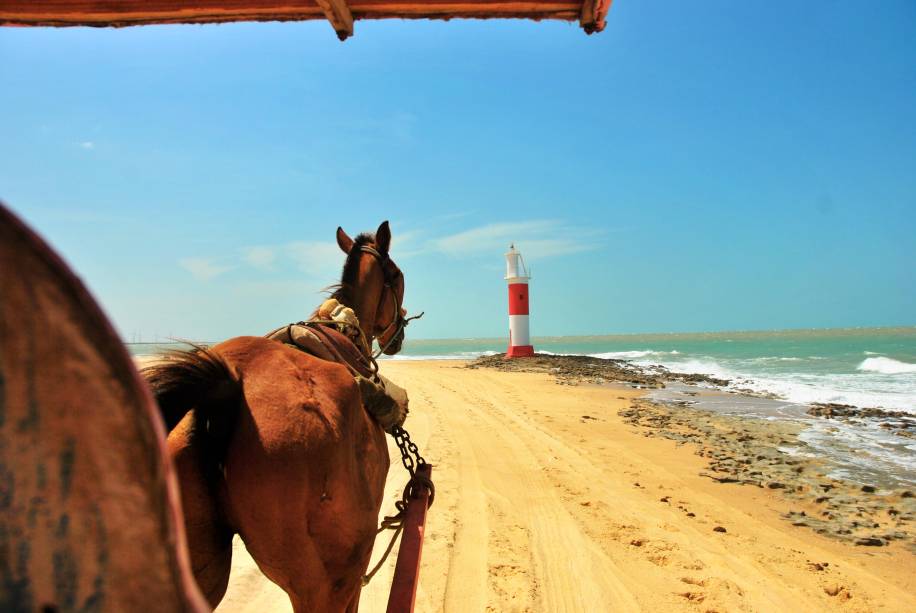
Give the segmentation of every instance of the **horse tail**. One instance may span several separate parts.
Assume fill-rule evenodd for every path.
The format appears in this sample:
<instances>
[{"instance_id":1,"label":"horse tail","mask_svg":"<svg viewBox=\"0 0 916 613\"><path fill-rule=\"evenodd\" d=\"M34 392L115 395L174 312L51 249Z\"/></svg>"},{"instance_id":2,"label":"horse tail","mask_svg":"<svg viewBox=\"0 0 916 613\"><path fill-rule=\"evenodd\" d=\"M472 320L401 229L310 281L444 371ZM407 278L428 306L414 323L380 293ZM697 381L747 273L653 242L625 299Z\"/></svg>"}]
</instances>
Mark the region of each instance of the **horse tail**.
<instances>
[{"instance_id":1,"label":"horse tail","mask_svg":"<svg viewBox=\"0 0 916 613\"><path fill-rule=\"evenodd\" d=\"M170 353L165 361L145 368L141 372L151 389L159 407L167 432L171 432L190 411L193 418L189 434L191 444L197 451L208 486L214 486L224 465L226 452L243 399L242 386L226 362L219 354L202 347L196 347L190 351Z\"/></svg>"},{"instance_id":2,"label":"horse tail","mask_svg":"<svg viewBox=\"0 0 916 613\"><path fill-rule=\"evenodd\" d=\"M202 347L196 347L190 351L169 353L166 360L147 367L141 371L158 404L167 432L171 432L190 410L195 410L195 430L204 425L206 431L214 434L227 428L213 427L218 425L231 426L242 397L241 385L223 358L214 352Z\"/></svg>"}]
</instances>

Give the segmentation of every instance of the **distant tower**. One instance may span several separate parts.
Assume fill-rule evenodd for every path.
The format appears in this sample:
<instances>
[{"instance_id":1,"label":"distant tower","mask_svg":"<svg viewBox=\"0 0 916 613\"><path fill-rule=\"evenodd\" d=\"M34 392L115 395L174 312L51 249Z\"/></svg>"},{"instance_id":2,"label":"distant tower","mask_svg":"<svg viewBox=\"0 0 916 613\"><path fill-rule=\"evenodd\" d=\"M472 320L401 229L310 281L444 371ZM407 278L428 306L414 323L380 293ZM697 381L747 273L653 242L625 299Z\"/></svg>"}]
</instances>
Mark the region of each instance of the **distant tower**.
<instances>
[{"instance_id":1,"label":"distant tower","mask_svg":"<svg viewBox=\"0 0 916 613\"><path fill-rule=\"evenodd\" d=\"M509 358L534 356L534 350L529 338L529 303L528 286L530 275L519 252L513 244L505 255L507 266L506 279L508 286L509 326L510 330L509 343L507 354Z\"/></svg>"}]
</instances>

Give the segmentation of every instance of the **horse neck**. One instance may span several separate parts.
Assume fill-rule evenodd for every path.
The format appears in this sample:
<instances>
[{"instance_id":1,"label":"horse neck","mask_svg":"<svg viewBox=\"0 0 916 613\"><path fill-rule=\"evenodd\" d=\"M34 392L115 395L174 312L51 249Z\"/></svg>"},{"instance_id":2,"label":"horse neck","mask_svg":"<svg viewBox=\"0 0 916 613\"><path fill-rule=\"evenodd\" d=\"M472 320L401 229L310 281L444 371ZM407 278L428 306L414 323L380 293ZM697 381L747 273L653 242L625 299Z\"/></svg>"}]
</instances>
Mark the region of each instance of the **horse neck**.
<instances>
[{"instance_id":1,"label":"horse neck","mask_svg":"<svg viewBox=\"0 0 916 613\"><path fill-rule=\"evenodd\" d=\"M352 304L346 305L353 309L360 323L360 327L370 347L374 339L374 325L378 308L380 308L380 300L382 292L377 292L361 293L353 297Z\"/></svg>"}]
</instances>

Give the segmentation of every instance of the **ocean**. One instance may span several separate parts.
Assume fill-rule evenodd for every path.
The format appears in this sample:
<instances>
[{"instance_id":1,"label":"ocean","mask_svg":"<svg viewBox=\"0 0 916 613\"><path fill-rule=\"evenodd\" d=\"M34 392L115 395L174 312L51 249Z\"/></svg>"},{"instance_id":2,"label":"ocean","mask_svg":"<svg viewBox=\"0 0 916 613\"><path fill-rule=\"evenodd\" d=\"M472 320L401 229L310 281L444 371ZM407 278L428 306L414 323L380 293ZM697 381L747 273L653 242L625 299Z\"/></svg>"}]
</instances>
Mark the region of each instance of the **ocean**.
<instances>
[{"instance_id":1,"label":"ocean","mask_svg":"<svg viewBox=\"0 0 916 613\"><path fill-rule=\"evenodd\" d=\"M872 328L671 334L614 335L534 338L535 351L543 353L572 354L629 360L642 365L659 364L678 372L707 374L732 380L735 386L774 394L795 403L829 402L916 412L916 327ZM464 359L505 351L505 339L407 340L401 354L393 359Z\"/></svg>"},{"instance_id":2,"label":"ocean","mask_svg":"<svg viewBox=\"0 0 916 613\"><path fill-rule=\"evenodd\" d=\"M773 331L575 336L533 338L535 350L541 353L572 354L629 360L641 365L660 364L675 372L700 373L733 380L733 387L770 393L794 403L807 404L814 402L836 403L907 411L916 414L916 327ZM481 339L412 340L407 338L400 354L389 359L468 359L506 351L506 339ZM146 355L181 346L167 343L127 344L132 355Z\"/></svg>"},{"instance_id":3,"label":"ocean","mask_svg":"<svg viewBox=\"0 0 916 613\"><path fill-rule=\"evenodd\" d=\"M610 335L533 338L535 349L538 353L571 354L628 360L642 366L661 365L675 372L707 374L732 381L723 391L749 390L772 398L752 398L734 394L712 394L697 398L676 387L651 393L657 400L685 402L697 408L766 419L787 419L799 421L805 428L799 438L805 445L805 449L783 451L829 457L836 465L833 475L858 481L910 487L916 484L916 439L899 437L874 421L848 422L809 417L804 413L811 403L835 403L902 411L916 415L916 327L901 327L708 333ZM408 340L399 355L381 360L468 359L506 351L506 339ZM181 346L173 344L127 344L132 354L146 355Z\"/></svg>"}]
</instances>

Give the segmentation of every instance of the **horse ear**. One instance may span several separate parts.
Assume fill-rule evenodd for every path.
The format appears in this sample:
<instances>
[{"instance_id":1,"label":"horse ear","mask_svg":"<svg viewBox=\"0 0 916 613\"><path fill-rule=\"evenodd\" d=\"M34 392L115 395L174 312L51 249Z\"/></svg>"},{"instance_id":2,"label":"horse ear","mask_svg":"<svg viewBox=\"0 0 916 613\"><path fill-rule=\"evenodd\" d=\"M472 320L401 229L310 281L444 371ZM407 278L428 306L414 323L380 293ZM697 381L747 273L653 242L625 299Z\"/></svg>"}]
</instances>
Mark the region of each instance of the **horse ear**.
<instances>
[{"instance_id":1,"label":"horse ear","mask_svg":"<svg viewBox=\"0 0 916 613\"><path fill-rule=\"evenodd\" d=\"M376 247L380 253L388 253L391 241L391 234L388 221L386 220L381 224L376 232L375 239Z\"/></svg>"},{"instance_id":2,"label":"horse ear","mask_svg":"<svg viewBox=\"0 0 916 613\"><path fill-rule=\"evenodd\" d=\"M338 227L336 235L337 242L342 251L346 254L349 254L353 246L354 242L346 233L342 228L343 227Z\"/></svg>"}]
</instances>

